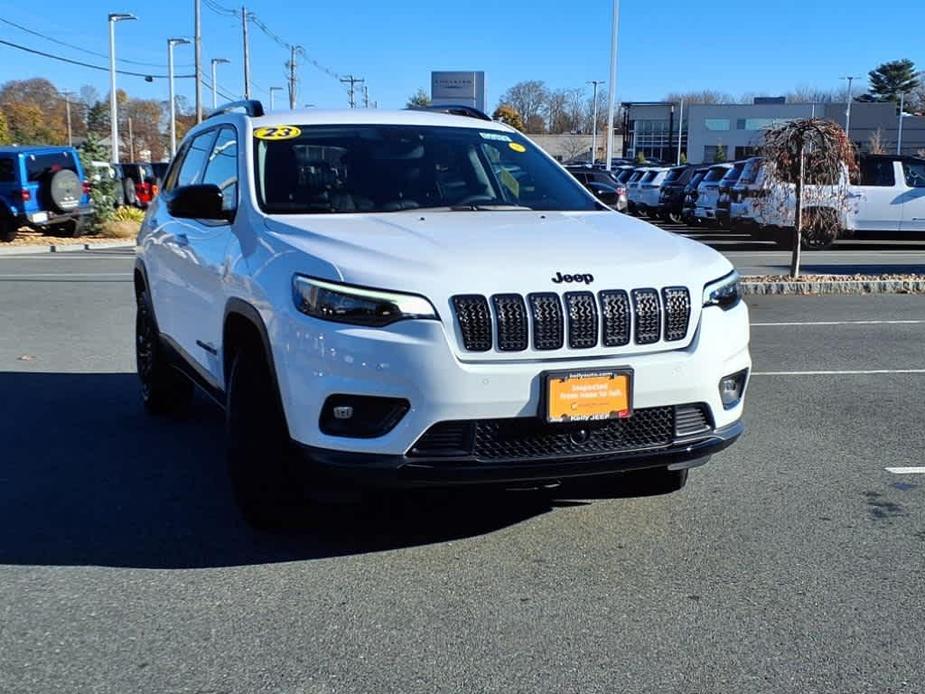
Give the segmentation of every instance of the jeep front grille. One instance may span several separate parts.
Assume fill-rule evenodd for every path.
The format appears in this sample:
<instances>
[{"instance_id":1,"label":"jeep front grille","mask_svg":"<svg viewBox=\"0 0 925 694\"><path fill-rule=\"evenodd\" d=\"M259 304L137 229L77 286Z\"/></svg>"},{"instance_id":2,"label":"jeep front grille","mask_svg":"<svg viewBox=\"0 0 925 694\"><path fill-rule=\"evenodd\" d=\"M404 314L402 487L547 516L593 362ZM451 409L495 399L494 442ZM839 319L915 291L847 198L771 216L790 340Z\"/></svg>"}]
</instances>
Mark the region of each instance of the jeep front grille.
<instances>
[{"instance_id":1,"label":"jeep front grille","mask_svg":"<svg viewBox=\"0 0 925 694\"><path fill-rule=\"evenodd\" d=\"M570 349L588 349L601 345L607 348L626 346L632 342L639 345L652 345L661 341L672 342L683 340L688 334L692 310L691 295L686 287L669 287L661 289L606 290L595 294L588 291L568 292L561 296L553 292L530 294L525 298L519 294L496 294L489 298L481 295L461 295L451 298L464 349L471 352L486 352L494 348L503 352L526 351L530 346L539 351L559 350L566 346Z\"/></svg>"},{"instance_id":2,"label":"jeep front grille","mask_svg":"<svg viewBox=\"0 0 925 694\"><path fill-rule=\"evenodd\" d=\"M689 440L694 435L708 435L712 428L709 411L704 403L639 409L628 418L580 424L547 423L544 419L535 417L438 422L425 432L408 453L410 457L466 459L489 463L504 461L526 461L548 459L564 459L625 453L669 446L679 439Z\"/></svg>"}]
</instances>

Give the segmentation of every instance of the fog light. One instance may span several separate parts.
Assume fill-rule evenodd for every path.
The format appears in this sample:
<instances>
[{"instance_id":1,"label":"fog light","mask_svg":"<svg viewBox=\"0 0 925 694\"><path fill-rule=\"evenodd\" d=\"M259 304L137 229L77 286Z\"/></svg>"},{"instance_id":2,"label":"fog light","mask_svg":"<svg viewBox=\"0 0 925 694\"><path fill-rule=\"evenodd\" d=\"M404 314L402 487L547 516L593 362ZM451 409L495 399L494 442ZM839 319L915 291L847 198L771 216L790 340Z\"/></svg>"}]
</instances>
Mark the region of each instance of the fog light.
<instances>
[{"instance_id":1,"label":"fog light","mask_svg":"<svg viewBox=\"0 0 925 694\"><path fill-rule=\"evenodd\" d=\"M392 430L410 409L408 400L397 398L338 394L329 396L322 407L319 424L322 433L333 436L360 438L374 438L385 434Z\"/></svg>"},{"instance_id":2,"label":"fog light","mask_svg":"<svg viewBox=\"0 0 925 694\"><path fill-rule=\"evenodd\" d=\"M719 385L720 397L725 410L731 409L737 405L741 401L747 380L748 369L726 376L721 379Z\"/></svg>"}]
</instances>

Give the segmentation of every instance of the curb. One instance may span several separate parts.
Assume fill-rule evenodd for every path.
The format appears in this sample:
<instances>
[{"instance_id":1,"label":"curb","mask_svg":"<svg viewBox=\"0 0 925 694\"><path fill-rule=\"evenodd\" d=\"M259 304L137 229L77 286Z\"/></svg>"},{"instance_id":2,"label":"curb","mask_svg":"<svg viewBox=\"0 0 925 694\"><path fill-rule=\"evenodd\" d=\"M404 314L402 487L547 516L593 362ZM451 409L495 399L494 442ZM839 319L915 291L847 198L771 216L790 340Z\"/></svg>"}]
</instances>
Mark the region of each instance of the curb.
<instances>
[{"instance_id":1,"label":"curb","mask_svg":"<svg viewBox=\"0 0 925 694\"><path fill-rule=\"evenodd\" d=\"M135 242L107 242L105 243L86 243L38 245L36 246L19 246L7 248L0 248L0 256L7 255L23 255L49 253L60 253L77 252L102 249L134 248Z\"/></svg>"},{"instance_id":2,"label":"curb","mask_svg":"<svg viewBox=\"0 0 925 694\"><path fill-rule=\"evenodd\" d=\"M925 278L912 280L872 280L789 282L740 282L743 295L851 295L874 294L925 294Z\"/></svg>"}]
</instances>

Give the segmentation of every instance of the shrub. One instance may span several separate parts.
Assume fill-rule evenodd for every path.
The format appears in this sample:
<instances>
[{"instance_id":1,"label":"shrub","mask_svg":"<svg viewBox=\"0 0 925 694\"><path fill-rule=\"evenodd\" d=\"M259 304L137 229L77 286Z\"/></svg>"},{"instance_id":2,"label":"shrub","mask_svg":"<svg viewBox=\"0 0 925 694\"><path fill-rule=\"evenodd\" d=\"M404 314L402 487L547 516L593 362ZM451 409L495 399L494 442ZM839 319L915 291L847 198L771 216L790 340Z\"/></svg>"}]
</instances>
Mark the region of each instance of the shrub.
<instances>
[{"instance_id":1,"label":"shrub","mask_svg":"<svg viewBox=\"0 0 925 694\"><path fill-rule=\"evenodd\" d=\"M122 222L126 221L140 223L143 221L145 212L135 207L126 206L122 206L115 209L109 218L113 221Z\"/></svg>"}]
</instances>

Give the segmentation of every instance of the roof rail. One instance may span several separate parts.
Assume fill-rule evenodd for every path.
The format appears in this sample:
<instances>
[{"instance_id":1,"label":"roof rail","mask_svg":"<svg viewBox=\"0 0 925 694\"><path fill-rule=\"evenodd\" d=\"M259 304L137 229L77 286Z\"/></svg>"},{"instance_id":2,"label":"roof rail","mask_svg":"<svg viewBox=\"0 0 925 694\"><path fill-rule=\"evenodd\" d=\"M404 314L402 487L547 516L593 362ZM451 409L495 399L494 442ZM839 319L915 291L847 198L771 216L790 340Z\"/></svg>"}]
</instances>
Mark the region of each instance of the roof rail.
<instances>
[{"instance_id":1,"label":"roof rail","mask_svg":"<svg viewBox=\"0 0 925 694\"><path fill-rule=\"evenodd\" d=\"M207 117L210 118L222 115L239 110L243 110L249 117L262 117L265 113L262 103L258 100L242 100L224 104L220 106Z\"/></svg>"},{"instance_id":2,"label":"roof rail","mask_svg":"<svg viewBox=\"0 0 925 694\"><path fill-rule=\"evenodd\" d=\"M492 121L491 117L476 108L465 105L436 105L432 104L427 106L411 107L407 110L417 110L438 112L461 116L474 118L487 121Z\"/></svg>"}]
</instances>

